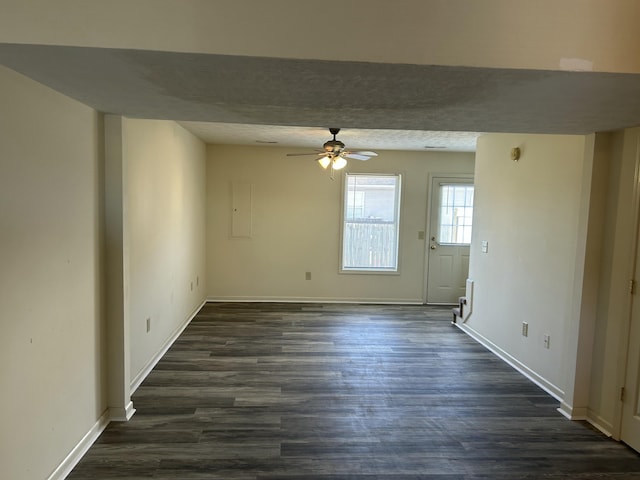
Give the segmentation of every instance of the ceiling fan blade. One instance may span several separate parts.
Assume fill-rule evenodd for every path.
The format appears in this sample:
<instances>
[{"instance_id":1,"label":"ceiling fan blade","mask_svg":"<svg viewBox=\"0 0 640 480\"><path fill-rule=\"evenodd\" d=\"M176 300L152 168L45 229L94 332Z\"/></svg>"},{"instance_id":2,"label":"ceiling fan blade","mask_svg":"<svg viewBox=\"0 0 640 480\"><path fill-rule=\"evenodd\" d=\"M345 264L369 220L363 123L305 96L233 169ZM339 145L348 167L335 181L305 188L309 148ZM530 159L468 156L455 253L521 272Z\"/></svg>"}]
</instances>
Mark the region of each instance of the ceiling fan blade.
<instances>
[{"instance_id":1,"label":"ceiling fan blade","mask_svg":"<svg viewBox=\"0 0 640 480\"><path fill-rule=\"evenodd\" d=\"M370 157L378 156L379 155L375 152L371 151L349 151L346 153L353 154L362 155Z\"/></svg>"},{"instance_id":2,"label":"ceiling fan blade","mask_svg":"<svg viewBox=\"0 0 640 480\"><path fill-rule=\"evenodd\" d=\"M352 159L361 160L368 160L371 158L368 156L360 154L363 152L350 152L348 153L343 153L341 156Z\"/></svg>"},{"instance_id":3,"label":"ceiling fan blade","mask_svg":"<svg viewBox=\"0 0 640 480\"><path fill-rule=\"evenodd\" d=\"M318 156L327 154L325 153L327 152L311 152L307 153L287 153L286 156L297 156L314 155Z\"/></svg>"},{"instance_id":4,"label":"ceiling fan blade","mask_svg":"<svg viewBox=\"0 0 640 480\"><path fill-rule=\"evenodd\" d=\"M345 149L345 144L337 139L336 135L340 132L340 128L329 128L330 132L334 138L324 143L322 150L318 150L314 153L290 153L285 155L290 156L297 156L314 155L318 157L321 162L326 169L331 163L332 170L343 168L346 164L346 158L364 161L368 160L379 155L375 152L371 151L351 151Z\"/></svg>"}]
</instances>

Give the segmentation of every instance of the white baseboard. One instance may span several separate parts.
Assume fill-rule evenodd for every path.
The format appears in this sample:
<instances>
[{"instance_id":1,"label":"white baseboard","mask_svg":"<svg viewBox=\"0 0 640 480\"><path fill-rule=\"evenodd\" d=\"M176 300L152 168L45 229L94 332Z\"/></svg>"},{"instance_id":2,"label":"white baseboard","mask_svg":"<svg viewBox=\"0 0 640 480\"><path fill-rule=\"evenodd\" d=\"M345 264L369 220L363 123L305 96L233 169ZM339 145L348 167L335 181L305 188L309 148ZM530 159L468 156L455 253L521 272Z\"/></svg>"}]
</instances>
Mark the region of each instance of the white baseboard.
<instances>
[{"instance_id":1,"label":"white baseboard","mask_svg":"<svg viewBox=\"0 0 640 480\"><path fill-rule=\"evenodd\" d=\"M133 394L172 345L181 334L208 300L204 300L185 320L170 336L160 349L149 361L135 377L131 382L130 389L131 393Z\"/></svg>"},{"instance_id":2,"label":"white baseboard","mask_svg":"<svg viewBox=\"0 0 640 480\"><path fill-rule=\"evenodd\" d=\"M231 303L238 302L267 303L271 302L280 303L327 303L350 304L378 304L391 305L395 304L402 305L422 305L424 300L413 298L404 299L390 298L349 298L327 297L253 297L231 296L227 297L221 296L211 296L207 298L207 302L227 302Z\"/></svg>"},{"instance_id":3,"label":"white baseboard","mask_svg":"<svg viewBox=\"0 0 640 480\"><path fill-rule=\"evenodd\" d=\"M124 408L109 408L103 414L66 457L50 475L46 480L63 480L74 468L108 425L111 421L127 421L134 415L135 410L131 401ZM161 349L137 376L132 383L131 390L132 394L137 389L144 379L191 321L206 302L206 299L171 336Z\"/></svg>"},{"instance_id":4,"label":"white baseboard","mask_svg":"<svg viewBox=\"0 0 640 480\"><path fill-rule=\"evenodd\" d=\"M119 408L112 407L108 409L109 417L109 421L120 422L126 422L134 415L135 411L133 404L130 400L129 403L122 408L118 407Z\"/></svg>"},{"instance_id":5,"label":"white baseboard","mask_svg":"<svg viewBox=\"0 0 640 480\"><path fill-rule=\"evenodd\" d=\"M46 480L62 480L67 477L97 439L107 426L110 421L109 411L105 411L103 414L83 437L67 456L49 476Z\"/></svg>"},{"instance_id":6,"label":"white baseboard","mask_svg":"<svg viewBox=\"0 0 640 480\"><path fill-rule=\"evenodd\" d=\"M560 413L567 418L571 420L587 420L587 407L574 407L568 404L563 400L560 401L560 407L556 410Z\"/></svg>"},{"instance_id":7,"label":"white baseboard","mask_svg":"<svg viewBox=\"0 0 640 480\"><path fill-rule=\"evenodd\" d=\"M582 420L586 421L608 437L613 437L612 430L613 432L613 425L602 417L586 407L575 408L562 401L558 411L567 418L571 420Z\"/></svg>"},{"instance_id":8,"label":"white baseboard","mask_svg":"<svg viewBox=\"0 0 640 480\"><path fill-rule=\"evenodd\" d=\"M609 437L615 438L612 432L614 431L613 425L602 417L589 409L587 412L587 421L605 435Z\"/></svg>"},{"instance_id":9,"label":"white baseboard","mask_svg":"<svg viewBox=\"0 0 640 480\"><path fill-rule=\"evenodd\" d=\"M605 435L612 438L617 439L612 433L614 430L613 425L595 412L585 407L574 407L568 404L563 400L564 396L564 392L560 389L537 374L513 357L467 325L459 323L455 325L495 354L500 358L548 393L559 401L560 405L557 411L569 420L579 420L586 421Z\"/></svg>"},{"instance_id":10,"label":"white baseboard","mask_svg":"<svg viewBox=\"0 0 640 480\"><path fill-rule=\"evenodd\" d=\"M565 392L532 370L482 335L468 326L467 324L456 323L455 325L464 332L492 352L497 356L556 399L561 403ZM561 412L565 417L565 412Z\"/></svg>"}]
</instances>

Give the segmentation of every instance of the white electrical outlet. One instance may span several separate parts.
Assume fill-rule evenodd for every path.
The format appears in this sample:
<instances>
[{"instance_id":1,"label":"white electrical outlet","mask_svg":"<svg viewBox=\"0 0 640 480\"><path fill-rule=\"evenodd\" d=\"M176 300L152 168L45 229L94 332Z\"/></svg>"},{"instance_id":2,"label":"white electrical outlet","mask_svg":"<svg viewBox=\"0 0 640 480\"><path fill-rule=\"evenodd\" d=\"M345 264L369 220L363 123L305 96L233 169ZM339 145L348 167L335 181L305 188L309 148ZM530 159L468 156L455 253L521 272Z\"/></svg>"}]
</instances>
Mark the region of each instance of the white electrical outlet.
<instances>
[{"instance_id":1,"label":"white electrical outlet","mask_svg":"<svg viewBox=\"0 0 640 480\"><path fill-rule=\"evenodd\" d=\"M522 336L527 337L528 335L528 323L526 322L522 322Z\"/></svg>"},{"instance_id":2,"label":"white electrical outlet","mask_svg":"<svg viewBox=\"0 0 640 480\"><path fill-rule=\"evenodd\" d=\"M544 337L544 347L547 349L551 348L550 347L550 335L545 334Z\"/></svg>"},{"instance_id":3,"label":"white electrical outlet","mask_svg":"<svg viewBox=\"0 0 640 480\"><path fill-rule=\"evenodd\" d=\"M305 280L311 280L311 272L305 272Z\"/></svg>"}]
</instances>

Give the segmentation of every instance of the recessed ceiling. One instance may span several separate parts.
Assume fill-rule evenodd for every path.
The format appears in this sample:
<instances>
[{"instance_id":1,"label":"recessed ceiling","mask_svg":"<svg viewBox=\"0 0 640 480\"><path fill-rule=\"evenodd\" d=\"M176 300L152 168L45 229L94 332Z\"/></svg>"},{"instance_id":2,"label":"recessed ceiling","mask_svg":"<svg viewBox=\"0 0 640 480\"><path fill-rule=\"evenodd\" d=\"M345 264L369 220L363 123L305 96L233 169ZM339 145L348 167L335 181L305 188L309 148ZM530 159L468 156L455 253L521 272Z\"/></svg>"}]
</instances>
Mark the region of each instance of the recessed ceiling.
<instances>
[{"instance_id":1,"label":"recessed ceiling","mask_svg":"<svg viewBox=\"0 0 640 480\"><path fill-rule=\"evenodd\" d=\"M640 124L640 76L631 74L527 70L339 62L78 47L0 44L0 63L103 112L135 118L176 120L208 142L252 144L274 141L283 146L317 148L329 138L328 127L343 128L339 138L352 149L377 149L420 150L433 147L456 151L472 151L479 132L498 132L579 134L620 129Z\"/></svg>"},{"instance_id":2,"label":"recessed ceiling","mask_svg":"<svg viewBox=\"0 0 640 480\"><path fill-rule=\"evenodd\" d=\"M332 138L327 128L290 126L256 125L203 122L178 122L183 126L207 143L261 146L285 146L295 148L320 148L324 142ZM475 152L477 137L481 134L474 132L441 132L406 130L351 129L342 129L337 137L352 150L416 150Z\"/></svg>"}]
</instances>

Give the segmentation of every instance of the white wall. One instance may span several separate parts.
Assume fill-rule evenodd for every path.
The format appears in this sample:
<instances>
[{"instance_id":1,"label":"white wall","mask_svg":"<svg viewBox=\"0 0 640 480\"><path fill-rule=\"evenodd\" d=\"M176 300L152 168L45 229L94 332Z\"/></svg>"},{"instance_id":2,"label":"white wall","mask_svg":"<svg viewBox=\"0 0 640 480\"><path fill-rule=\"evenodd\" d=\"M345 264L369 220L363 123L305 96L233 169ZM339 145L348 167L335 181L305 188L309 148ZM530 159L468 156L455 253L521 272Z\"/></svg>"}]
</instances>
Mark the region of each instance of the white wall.
<instances>
[{"instance_id":1,"label":"white wall","mask_svg":"<svg viewBox=\"0 0 640 480\"><path fill-rule=\"evenodd\" d=\"M585 137L505 134L495 134L479 137L476 158L476 190L474 224L469 277L475 282L474 289L473 313L464 328L525 367L548 388L559 396L564 395L566 377L562 366L565 348L565 330L574 313L574 287L581 207ZM523 150L519 162L513 162L509 157L510 149L517 146ZM529 322L528 338L521 335L522 322ZM551 335L550 349L543 348L544 334ZM481 253L482 240L489 241L488 253Z\"/></svg>"},{"instance_id":2,"label":"white wall","mask_svg":"<svg viewBox=\"0 0 640 480\"><path fill-rule=\"evenodd\" d=\"M428 152L379 152L380 156L365 162L351 160L347 168L350 172L373 173L403 173L400 241L400 275L385 275L339 274L339 253L342 175L337 176L335 181L312 159L305 157L285 157L289 149L266 147L208 146L207 180L208 191L207 250L208 297L214 299L253 300L309 300L423 302L425 241L418 238L418 231L426 231L429 173L473 173L474 154ZM253 184L252 238L231 238L231 186L233 182ZM307 270L313 275L310 281L304 280Z\"/></svg>"},{"instance_id":3,"label":"white wall","mask_svg":"<svg viewBox=\"0 0 640 480\"><path fill-rule=\"evenodd\" d=\"M0 441L0 476L7 479L38 480L48 477L86 433L92 428L106 407L104 324L102 303L101 224L102 194L101 119L95 111L0 66L0 272Z\"/></svg>"},{"instance_id":4,"label":"white wall","mask_svg":"<svg viewBox=\"0 0 640 480\"><path fill-rule=\"evenodd\" d=\"M640 73L640 58L629 45L640 45L640 31L635 23L640 13L640 3L628 0L539 0L529 2L508 0L404 0L399 3L382 0L329 0L309 2L294 0L246 0L238 1L184 0L177 2L170 0L112 0L108 2L77 0L54 2L39 0L1 0L0 42L67 45L307 59L364 61L368 62L561 70L575 68L614 72ZM350 42L344 42L344 25L349 25ZM322 30L321 35L309 35L309 29Z\"/></svg>"},{"instance_id":5,"label":"white wall","mask_svg":"<svg viewBox=\"0 0 640 480\"><path fill-rule=\"evenodd\" d=\"M129 299L130 363L132 383L138 383L170 339L182 328L205 299L206 293L205 228L205 192L206 188L205 165L206 153L205 144L174 122L126 119L123 124L125 175L125 241L127 245ZM146 318L150 318L151 328L147 333Z\"/></svg>"}]
</instances>

